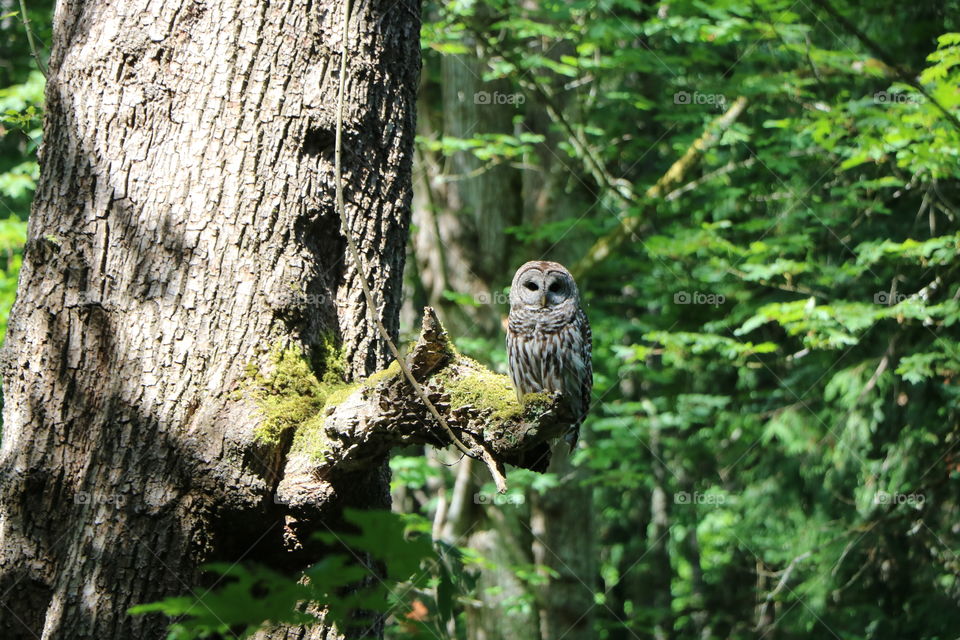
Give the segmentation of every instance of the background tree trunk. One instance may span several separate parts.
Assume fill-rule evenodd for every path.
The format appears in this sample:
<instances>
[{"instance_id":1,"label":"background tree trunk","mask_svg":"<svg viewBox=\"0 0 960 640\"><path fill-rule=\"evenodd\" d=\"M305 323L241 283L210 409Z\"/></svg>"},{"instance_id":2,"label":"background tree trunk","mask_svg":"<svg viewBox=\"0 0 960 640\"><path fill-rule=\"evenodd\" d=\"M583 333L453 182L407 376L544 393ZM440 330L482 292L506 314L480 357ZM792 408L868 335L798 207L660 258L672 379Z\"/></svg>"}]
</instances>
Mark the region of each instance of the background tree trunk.
<instances>
[{"instance_id":1,"label":"background tree trunk","mask_svg":"<svg viewBox=\"0 0 960 640\"><path fill-rule=\"evenodd\" d=\"M408 317L422 304L436 305L455 336L493 338L496 351L503 349L502 321L508 311L507 298L498 294L509 284L517 267L530 258L565 260L577 254L569 246L543 242L523 244L504 230L522 224L542 225L561 219L576 219L585 208L583 197L569 197L578 186L564 161L563 136L534 96L517 92L509 80L482 81L490 66L481 47L480 54L442 55L424 79L440 77L440 85L427 83L421 91L418 131L424 139L469 138L482 134L539 134L545 138L523 161L521 169L505 162L494 166L479 160L472 152L460 151L445 157L421 146L416 157L413 240L415 277L412 283L422 298L404 308ZM448 542L470 546L499 567L500 571L482 573L474 596L478 604L468 609L467 638L489 640L518 637L579 639L596 637L593 627L597 564L592 517L592 487L583 486L583 473L566 460L557 472L560 481L542 496L532 489L524 506L483 504L455 513L437 513L441 519L456 517L456 524L440 528ZM528 567L536 561L560 575L545 588L536 588L502 567ZM482 491L485 474L469 474L463 477L470 497ZM471 298L477 306L446 300L446 289ZM558 60L569 51L563 47L546 48L538 53ZM536 610L519 606L523 592ZM478 47L471 35L463 39L469 48Z\"/></svg>"},{"instance_id":2,"label":"background tree trunk","mask_svg":"<svg viewBox=\"0 0 960 640\"><path fill-rule=\"evenodd\" d=\"M440 308L444 323L454 334L474 337L499 335L502 315L507 301L505 296L498 295L511 280L516 244L504 230L523 221L519 171L504 163L482 162L470 151L459 151L446 158L421 147L415 174L418 178L413 217L417 230L412 239L419 286L423 289L425 303ZM421 136L434 140L446 137L469 139L481 134L514 134L512 120L519 111L516 105L495 102L491 96L508 94L511 86L506 80L482 82L486 64L472 54L443 56L439 61L441 113L432 114L426 99L422 100L418 128ZM446 299L446 290L471 296L476 305Z\"/></svg>"},{"instance_id":3,"label":"background tree trunk","mask_svg":"<svg viewBox=\"0 0 960 640\"><path fill-rule=\"evenodd\" d=\"M351 376L366 375L386 362L385 352L369 321L354 268L346 262L333 195L333 145L342 4L329 0L293 0L282 5L254 0L86 2L65 0L58 5L48 87L42 174L30 221L28 245L3 359L4 405L0 547L0 593L11 594L0 608L0 638L159 638L167 621L159 616L131 618L127 607L185 591L201 580L197 566L211 560L302 558L284 552L285 508L273 499L286 449L256 444L252 434L260 418L251 401L235 393L249 363L266 367L271 347L298 344L319 371L327 338L343 346ZM382 307L376 312L395 335L410 199L415 95L419 70L419 3L367 1L353 7L344 131L344 172L348 213ZM387 467L378 464L362 473L331 475L326 499L311 510L332 527L343 506L388 506ZM296 637L327 637L329 630L318 627Z\"/></svg>"},{"instance_id":4,"label":"background tree trunk","mask_svg":"<svg viewBox=\"0 0 960 640\"><path fill-rule=\"evenodd\" d=\"M596 638L596 632L593 626L598 565L597 561L592 506L592 488L584 485L585 470L571 464L565 450L560 450L566 443L558 442L553 447L555 456L548 471L557 475L557 486L538 493L531 491L531 520L530 529L533 536L532 551L536 564L550 569L555 572L542 592L540 606L541 639L546 640L561 637L574 640Z\"/></svg>"}]
</instances>

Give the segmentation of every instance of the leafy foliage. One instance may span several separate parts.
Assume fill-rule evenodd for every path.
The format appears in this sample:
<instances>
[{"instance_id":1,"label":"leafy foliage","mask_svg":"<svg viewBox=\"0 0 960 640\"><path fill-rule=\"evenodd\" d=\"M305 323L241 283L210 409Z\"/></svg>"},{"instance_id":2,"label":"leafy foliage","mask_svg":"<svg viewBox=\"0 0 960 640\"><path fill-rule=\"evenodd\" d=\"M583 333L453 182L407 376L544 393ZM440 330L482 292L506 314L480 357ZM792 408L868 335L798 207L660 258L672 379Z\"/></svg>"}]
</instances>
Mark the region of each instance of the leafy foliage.
<instances>
[{"instance_id":1,"label":"leafy foliage","mask_svg":"<svg viewBox=\"0 0 960 640\"><path fill-rule=\"evenodd\" d=\"M363 632L375 628L379 616L400 610L411 612L403 618L403 625L415 637L436 632L432 627L442 628L452 615L454 594L470 581L456 550L430 540L428 524L416 517L380 511L362 511L347 509L344 513L345 520L356 527L356 533L324 531L316 536L336 551L331 553L296 577L280 574L266 567L219 563L207 565L207 569L219 576L213 587L131 608L133 615L160 613L175 618L168 635L169 640L182 640L227 635L245 638L262 628L281 623L309 625L321 622L334 625L342 631ZM319 614L312 613L314 604Z\"/></svg>"},{"instance_id":2,"label":"leafy foliage","mask_svg":"<svg viewBox=\"0 0 960 640\"><path fill-rule=\"evenodd\" d=\"M589 471L600 553L595 637L750 638L754 637L953 638L960 634L960 542L957 525L960 472L958 281L960 177L960 7L959 3L795 2L784 0L539 2L459 1L427 4L422 34L426 84L423 109L439 111L435 90L442 57L476 57L491 91L465 98L473 109L494 108L501 90L511 111L509 130L418 138L420 149L443 157L472 152L484 169L506 164L522 175L552 172L557 215L506 229L527 255L573 263L629 220L640 221L608 257L579 278L594 332L595 404L574 463ZM322 603L330 619L349 625L358 610L409 612L389 630L393 637L463 634L466 615L458 594L474 583L463 562L490 569L494 561L413 535L408 521L373 515L352 520L360 532L342 540L382 564L383 592L348 552L329 555L297 581L257 567L211 567L229 584L217 591L138 608L179 617L174 637L249 631L266 621L304 621L301 601ZM11 63L0 67L0 217L0 318L12 304L36 166L43 83L28 53L21 22L11 14L0 20L2 56ZM739 96L749 104L668 195L642 195ZM423 493L422 507L435 514L441 501L423 487L453 486L453 474L415 456L394 458L396 492ZM527 590L510 601L509 610L535 607L551 576L527 562L501 561ZM457 335L458 348L504 371L502 341ZM511 483L536 495L556 490L556 478L511 473ZM50 4L31 2L31 19L41 42L49 41ZM288 380L307 414L316 390ZM458 304L488 304L473 291L447 293ZM823 9L829 3L862 33L857 34ZM670 524L663 539L653 536L655 514ZM663 545L666 563L650 552Z\"/></svg>"},{"instance_id":3,"label":"leafy foliage","mask_svg":"<svg viewBox=\"0 0 960 640\"><path fill-rule=\"evenodd\" d=\"M477 56L492 87L515 94L512 136L544 136L522 160L529 172L561 160L567 173L564 215L508 230L525 245L525 256L573 263L627 219L639 217L638 231L579 279L594 333L595 405L576 463L589 469L602 552L596 637L744 638L775 633L782 637L953 637L960 633L957 519L960 352L955 330L958 313L960 50L958 3L830 3L862 33L857 34L817 4L773 0L642 4L626 1L523 4L496 1L433 4L423 34L427 73L444 56ZM741 95L749 106L666 198L642 196L705 129ZM658 490L667 495L667 564L656 562L652 530ZM500 341L468 340L460 346L476 358L502 366ZM478 144L498 139L487 133L459 146L484 158L504 152ZM668 606L652 606L664 589L666 584Z\"/></svg>"}]
</instances>

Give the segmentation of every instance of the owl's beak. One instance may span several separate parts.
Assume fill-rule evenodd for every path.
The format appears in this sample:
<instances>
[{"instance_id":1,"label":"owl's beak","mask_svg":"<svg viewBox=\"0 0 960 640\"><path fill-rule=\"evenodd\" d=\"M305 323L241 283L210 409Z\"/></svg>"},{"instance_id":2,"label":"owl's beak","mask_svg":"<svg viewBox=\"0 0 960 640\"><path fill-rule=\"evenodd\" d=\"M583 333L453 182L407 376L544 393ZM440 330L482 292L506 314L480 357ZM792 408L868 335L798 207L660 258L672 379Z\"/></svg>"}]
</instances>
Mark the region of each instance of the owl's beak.
<instances>
[{"instance_id":1,"label":"owl's beak","mask_svg":"<svg viewBox=\"0 0 960 640\"><path fill-rule=\"evenodd\" d=\"M545 294L541 294L539 301L541 307L545 307L546 305L546 296Z\"/></svg>"}]
</instances>

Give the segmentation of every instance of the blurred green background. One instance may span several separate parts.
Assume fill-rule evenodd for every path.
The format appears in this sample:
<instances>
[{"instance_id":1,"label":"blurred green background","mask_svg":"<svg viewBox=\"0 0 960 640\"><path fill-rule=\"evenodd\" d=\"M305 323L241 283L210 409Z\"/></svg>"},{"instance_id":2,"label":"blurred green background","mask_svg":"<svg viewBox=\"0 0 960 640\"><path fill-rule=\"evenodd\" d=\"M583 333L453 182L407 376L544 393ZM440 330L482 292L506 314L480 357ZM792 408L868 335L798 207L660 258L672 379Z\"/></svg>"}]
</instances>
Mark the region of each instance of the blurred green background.
<instances>
[{"instance_id":1,"label":"blurred green background","mask_svg":"<svg viewBox=\"0 0 960 640\"><path fill-rule=\"evenodd\" d=\"M464 550L473 578L463 583L452 618L431 625L427 637L572 639L581 638L960 638L960 462L958 409L960 286L960 6L958 2L695 1L509 2L428 2L424 7L414 211L402 321L412 335L423 304L436 305L462 351L505 372L502 322L507 310L505 291L515 268L529 259L554 259L574 268L594 334L595 402L571 470L544 476L511 470L512 493L498 498L481 470L447 452L408 450L393 459L395 509L427 516L434 537ZM5 1L0 24L0 315L3 327L13 299L29 204L36 178L43 82L30 55L18 7ZM48 54L51 3L30 2L30 14L42 57ZM409 589L398 596L414 620L429 619L436 606L428 593ZM398 612L387 637L406 638L418 632Z\"/></svg>"}]
</instances>

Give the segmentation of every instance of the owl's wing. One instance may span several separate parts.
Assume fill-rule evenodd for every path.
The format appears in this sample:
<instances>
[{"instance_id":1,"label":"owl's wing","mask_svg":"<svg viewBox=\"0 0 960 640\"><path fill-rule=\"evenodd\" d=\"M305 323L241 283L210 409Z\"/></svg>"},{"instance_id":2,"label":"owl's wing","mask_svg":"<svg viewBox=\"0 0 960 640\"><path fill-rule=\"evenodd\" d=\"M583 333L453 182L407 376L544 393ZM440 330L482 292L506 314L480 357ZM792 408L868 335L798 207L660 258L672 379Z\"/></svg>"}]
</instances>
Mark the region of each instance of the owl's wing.
<instances>
[{"instance_id":1,"label":"owl's wing","mask_svg":"<svg viewBox=\"0 0 960 640\"><path fill-rule=\"evenodd\" d=\"M565 375L564 394L569 400L574 410L576 418L565 438L570 447L571 451L575 449L579 436L579 429L589 410L593 383L592 370L592 334L587 316L582 309L578 309L575 322L568 328L574 333Z\"/></svg>"},{"instance_id":2,"label":"owl's wing","mask_svg":"<svg viewBox=\"0 0 960 640\"><path fill-rule=\"evenodd\" d=\"M530 392L530 386L528 382L530 365L524 356L523 343L527 338L518 333L511 321L507 327L506 337L509 373L518 401L522 402L524 394Z\"/></svg>"}]
</instances>

